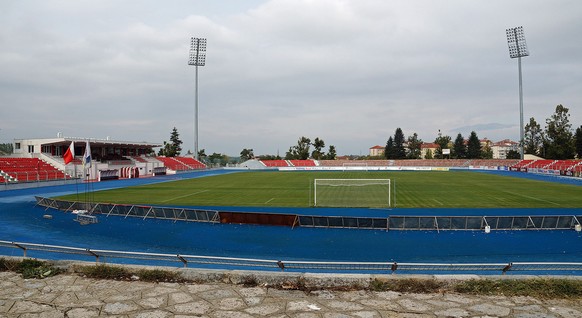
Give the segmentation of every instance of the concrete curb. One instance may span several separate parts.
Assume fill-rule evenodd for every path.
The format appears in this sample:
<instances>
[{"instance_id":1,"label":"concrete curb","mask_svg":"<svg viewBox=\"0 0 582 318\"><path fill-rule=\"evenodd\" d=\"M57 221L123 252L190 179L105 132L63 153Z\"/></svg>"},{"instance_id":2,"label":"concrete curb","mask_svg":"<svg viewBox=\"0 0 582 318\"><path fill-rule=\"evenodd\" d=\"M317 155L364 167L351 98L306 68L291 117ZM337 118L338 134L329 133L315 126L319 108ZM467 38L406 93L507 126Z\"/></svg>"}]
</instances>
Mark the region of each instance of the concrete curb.
<instances>
[{"instance_id":1,"label":"concrete curb","mask_svg":"<svg viewBox=\"0 0 582 318\"><path fill-rule=\"evenodd\" d=\"M185 280L200 283L224 283L238 285L252 285L268 287L277 287L285 289L347 289L354 290L369 289L374 282L386 282L405 279L435 280L445 285L450 282L485 279L498 280L519 280L539 278L582 280L582 276L541 275L487 275L465 274L454 275L450 274L435 274L431 275L413 274L362 274L328 273L288 272L241 270L227 270L171 267L119 264L102 264L110 266L123 267L130 271L149 270L160 270L174 272ZM44 260L70 273L79 273L78 267L96 266L96 262L69 261L59 260L55 261ZM23 257L5 257L22 261Z\"/></svg>"}]
</instances>

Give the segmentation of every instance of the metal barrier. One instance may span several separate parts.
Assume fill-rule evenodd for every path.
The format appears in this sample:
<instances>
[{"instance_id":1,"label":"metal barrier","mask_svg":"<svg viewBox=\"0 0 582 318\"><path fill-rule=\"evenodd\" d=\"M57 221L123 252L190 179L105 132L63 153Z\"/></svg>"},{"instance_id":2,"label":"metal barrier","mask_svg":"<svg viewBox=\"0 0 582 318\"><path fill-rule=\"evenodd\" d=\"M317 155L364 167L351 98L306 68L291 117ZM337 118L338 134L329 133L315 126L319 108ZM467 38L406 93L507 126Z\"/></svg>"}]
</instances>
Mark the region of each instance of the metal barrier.
<instances>
[{"instance_id":1,"label":"metal barrier","mask_svg":"<svg viewBox=\"0 0 582 318\"><path fill-rule=\"evenodd\" d=\"M579 220L580 216L566 215L547 215L543 216L390 216L388 219L388 228L391 230L483 230L488 227L491 230L565 230L574 229L580 224Z\"/></svg>"},{"instance_id":2,"label":"metal barrier","mask_svg":"<svg viewBox=\"0 0 582 318\"><path fill-rule=\"evenodd\" d=\"M23 251L23 256L27 257L28 251L38 251L61 254L69 254L94 257L97 264L107 259L128 259L152 261L161 261L181 263L186 267L191 264L218 265L228 267L239 267L252 269L265 268L284 270L309 270L343 272L347 271L366 272L389 272L394 273L398 271L423 272L499 272L504 274L510 271L527 271L548 273L570 271L568 272L582 271L582 263L574 262L520 262L498 263L459 263L455 264L441 263L409 263L387 262L337 262L273 260L238 258L173 254L149 253L90 249L20 242L0 241L0 247L19 249Z\"/></svg>"},{"instance_id":3,"label":"metal barrier","mask_svg":"<svg viewBox=\"0 0 582 318\"><path fill-rule=\"evenodd\" d=\"M151 218L166 219L176 221L277 225L310 227L363 229L388 230L482 230L486 231L497 230L571 230L582 231L582 226L579 221L582 216L568 215L500 216L406 216L392 215L385 218L341 216L320 216L287 214L260 212L234 212L210 210L132 205L105 203L92 203L57 200L49 198L36 197L37 205L64 211L86 210L91 214L96 213L108 216L112 215L126 217Z\"/></svg>"},{"instance_id":4,"label":"metal barrier","mask_svg":"<svg viewBox=\"0 0 582 318\"><path fill-rule=\"evenodd\" d=\"M91 214L100 214L108 216L112 215L125 217L152 218L167 219L177 221L206 222L219 223L220 221L218 211L209 210L162 207L101 203L95 203L72 201L57 200L49 198L36 197L37 204L47 208L51 208L68 212L75 210L86 210Z\"/></svg>"}]
</instances>

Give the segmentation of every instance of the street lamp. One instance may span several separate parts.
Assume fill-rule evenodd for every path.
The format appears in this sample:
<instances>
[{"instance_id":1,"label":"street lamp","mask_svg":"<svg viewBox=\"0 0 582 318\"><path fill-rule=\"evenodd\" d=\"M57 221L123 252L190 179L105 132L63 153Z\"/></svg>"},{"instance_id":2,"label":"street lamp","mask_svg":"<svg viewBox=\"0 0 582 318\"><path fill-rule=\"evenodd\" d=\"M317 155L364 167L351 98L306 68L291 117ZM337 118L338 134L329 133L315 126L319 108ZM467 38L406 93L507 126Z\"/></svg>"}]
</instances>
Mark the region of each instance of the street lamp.
<instances>
[{"instance_id":1,"label":"street lamp","mask_svg":"<svg viewBox=\"0 0 582 318\"><path fill-rule=\"evenodd\" d=\"M194 151L194 155L197 161L199 159L198 152L198 132L199 128L198 115L198 66L205 66L206 46L206 38L198 38L192 37L191 42L188 65L192 65L195 66L195 128L194 132L195 136Z\"/></svg>"},{"instance_id":2,"label":"street lamp","mask_svg":"<svg viewBox=\"0 0 582 318\"><path fill-rule=\"evenodd\" d=\"M522 26L518 27L506 29L506 32L509 49L510 58L518 58L519 87L520 121L520 151L521 159L524 160L524 131L523 108L522 74L521 67L521 58L529 55Z\"/></svg>"}]
</instances>

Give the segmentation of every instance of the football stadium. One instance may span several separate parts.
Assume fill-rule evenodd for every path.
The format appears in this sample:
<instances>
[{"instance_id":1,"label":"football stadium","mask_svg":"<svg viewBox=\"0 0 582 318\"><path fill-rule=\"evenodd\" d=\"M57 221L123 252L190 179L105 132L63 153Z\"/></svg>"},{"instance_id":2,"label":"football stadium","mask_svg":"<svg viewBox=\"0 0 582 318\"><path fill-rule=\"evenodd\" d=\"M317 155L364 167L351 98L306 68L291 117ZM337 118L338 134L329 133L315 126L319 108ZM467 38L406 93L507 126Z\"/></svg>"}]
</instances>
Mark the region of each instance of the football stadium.
<instances>
[{"instance_id":1,"label":"football stadium","mask_svg":"<svg viewBox=\"0 0 582 318\"><path fill-rule=\"evenodd\" d=\"M216 269L244 269L276 271L375 273L542 273L579 275L582 271L582 185L580 160L438 159L394 160L250 160L230 168L211 168L191 157L145 156L145 150L156 144L97 140L58 139L23 141L17 148L29 149L30 144L43 151L29 158L0 158L0 214L4 221L0 225L0 251L1 255L89 261ZM75 155L67 159L67 149L72 148Z\"/></svg>"}]
</instances>

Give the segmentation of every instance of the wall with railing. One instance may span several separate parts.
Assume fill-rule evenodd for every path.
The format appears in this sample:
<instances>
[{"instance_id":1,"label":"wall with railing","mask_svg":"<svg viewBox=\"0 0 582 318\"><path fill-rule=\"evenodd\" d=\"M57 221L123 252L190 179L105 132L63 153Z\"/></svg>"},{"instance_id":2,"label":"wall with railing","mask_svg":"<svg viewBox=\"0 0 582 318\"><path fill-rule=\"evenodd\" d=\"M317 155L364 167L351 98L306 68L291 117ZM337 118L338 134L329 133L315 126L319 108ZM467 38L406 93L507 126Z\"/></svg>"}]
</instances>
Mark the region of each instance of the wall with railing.
<instances>
[{"instance_id":1,"label":"wall with railing","mask_svg":"<svg viewBox=\"0 0 582 318\"><path fill-rule=\"evenodd\" d=\"M218 269L239 269L258 270L256 269L301 272L351 272L362 273L371 272L378 273L415 272L432 273L437 274L441 272L451 273L462 272L501 274L512 272L524 273L531 272L538 274L553 274L566 272L570 274L582 274L582 263L574 262L518 262L496 263L413 263L389 261L383 262L341 262L307 261L260 259L223 257L177 254L148 253L138 252L106 250L50 245L20 242L0 241L0 247L21 250L23 257L31 257L34 252L39 252L53 254L60 254L59 259L66 259L68 255L74 255L92 259L97 263L115 262L124 259L136 260L146 264L151 264L156 262L173 263L183 267L208 266Z\"/></svg>"}]
</instances>

